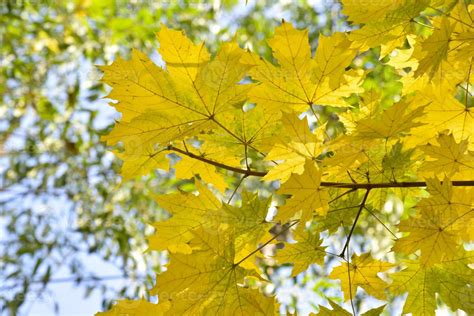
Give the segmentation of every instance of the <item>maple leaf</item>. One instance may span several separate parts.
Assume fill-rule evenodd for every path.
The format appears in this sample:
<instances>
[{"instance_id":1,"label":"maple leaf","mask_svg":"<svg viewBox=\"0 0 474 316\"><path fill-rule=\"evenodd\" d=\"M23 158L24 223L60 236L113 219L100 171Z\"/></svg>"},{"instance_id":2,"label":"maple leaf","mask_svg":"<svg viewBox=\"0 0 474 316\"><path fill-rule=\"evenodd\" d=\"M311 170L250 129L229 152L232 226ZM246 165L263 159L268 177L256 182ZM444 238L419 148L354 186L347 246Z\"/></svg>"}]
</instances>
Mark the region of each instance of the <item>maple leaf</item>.
<instances>
[{"instance_id":1,"label":"maple leaf","mask_svg":"<svg viewBox=\"0 0 474 316\"><path fill-rule=\"evenodd\" d=\"M179 193L170 195L160 196L156 196L155 199L159 206L165 209L172 215L171 219L153 224L156 230L155 234L149 237L149 248L153 250L168 250L171 252L176 252L189 254L193 251L189 243L193 236L193 231L201 227L206 224L211 227L215 226L213 217L218 216L222 204L214 195L210 190L200 183L196 181L196 186L199 192L198 196L190 193L186 194Z\"/></svg>"},{"instance_id":2,"label":"maple leaf","mask_svg":"<svg viewBox=\"0 0 474 316\"><path fill-rule=\"evenodd\" d=\"M452 134L439 133L437 140L438 146L431 144L418 147L428 156L420 169L430 174L436 176L440 175L445 175L453 179L457 177L466 179L470 179L474 178L474 152L468 150L468 140L463 140L457 144Z\"/></svg>"},{"instance_id":3,"label":"maple leaf","mask_svg":"<svg viewBox=\"0 0 474 316\"><path fill-rule=\"evenodd\" d=\"M433 196L423 200L418 205L418 213L413 217L399 223L399 230L403 232L409 232L410 234L397 240L392 250L408 254L420 249L421 251L420 262L425 265L430 265L439 262L444 259L448 260L453 258L461 246L460 244L463 239L468 241L470 236L470 225L474 223L472 205L474 204L472 190L459 189L453 190L452 185L447 178L441 183L436 179L427 180L428 186L428 190Z\"/></svg>"},{"instance_id":4,"label":"maple leaf","mask_svg":"<svg viewBox=\"0 0 474 316\"><path fill-rule=\"evenodd\" d=\"M442 62L447 60L447 57L451 40L451 36L454 30L455 24L450 21L447 17L443 17L439 24L435 24L435 30L431 36L421 43L421 48L419 53L421 56L417 58L419 60L419 64L415 74L418 75L428 73L430 77L433 77L435 73L439 68ZM418 52L414 52L416 57Z\"/></svg>"},{"instance_id":5,"label":"maple leaf","mask_svg":"<svg viewBox=\"0 0 474 316\"><path fill-rule=\"evenodd\" d=\"M322 216L326 215L328 208L329 195L327 190L321 187L320 188L321 178L321 172L314 162L308 159L305 163L304 171L303 175L293 174L288 181L285 182L278 191L279 194L290 194L291 198L287 199L284 206L280 207L277 214L277 219L287 220L294 216L297 212L302 211L301 221L305 222L313 217L313 211L317 211Z\"/></svg>"},{"instance_id":6,"label":"maple leaf","mask_svg":"<svg viewBox=\"0 0 474 316\"><path fill-rule=\"evenodd\" d=\"M260 82L249 94L250 101L262 106L273 110L290 112L295 111L301 112L308 109L312 104L317 104L335 106L348 106L342 97L348 97L353 93L360 92L361 73L354 71L345 71L346 67L350 64L357 51L351 49L346 35L342 33L337 33L329 37L320 36L318 47L314 58L312 60L307 30L300 31L293 28L290 24L283 22L281 26L275 29L275 37L268 42L275 57L279 63L279 67L261 59L253 54L248 53L244 62L254 66L249 72L252 78Z\"/></svg>"},{"instance_id":7,"label":"maple leaf","mask_svg":"<svg viewBox=\"0 0 474 316\"><path fill-rule=\"evenodd\" d=\"M341 198L334 200L326 216L321 216L317 215L314 217L313 224L316 230L320 232L326 231L326 230L330 233L334 233L341 227L349 227L353 222L359 210L359 206L361 202L361 198L357 192L346 195L346 198ZM360 215L364 217L365 212Z\"/></svg>"},{"instance_id":8,"label":"maple leaf","mask_svg":"<svg viewBox=\"0 0 474 316\"><path fill-rule=\"evenodd\" d=\"M352 314L348 312L343 308L339 305L331 300L328 300L329 303L332 308L333 309L329 309L321 305L319 307L319 313L316 315L325 316L339 315L342 316L351 316Z\"/></svg>"},{"instance_id":9,"label":"maple leaf","mask_svg":"<svg viewBox=\"0 0 474 316\"><path fill-rule=\"evenodd\" d=\"M419 120L424 114L424 106L414 105L412 100L403 100L393 105L377 117L360 120L356 122L356 131L355 135L362 138L366 138L370 139L375 138L386 138L386 139L399 136L402 133L408 132L412 128L422 125Z\"/></svg>"},{"instance_id":10,"label":"maple leaf","mask_svg":"<svg viewBox=\"0 0 474 316\"><path fill-rule=\"evenodd\" d=\"M228 161L233 158L239 161L243 159L249 159L248 153L251 149L263 156L270 148L275 135L281 128L279 120L279 114L262 107L254 107L252 108L244 108L221 114L222 119L225 123L225 128L217 129L211 132L199 135L199 138L205 141L205 152L207 156L220 162L229 163ZM245 164L248 170L249 166L246 160Z\"/></svg>"},{"instance_id":11,"label":"maple leaf","mask_svg":"<svg viewBox=\"0 0 474 316\"><path fill-rule=\"evenodd\" d=\"M188 86L195 84L195 81L200 71L207 63L210 59L210 55L203 42L195 46L185 35L184 32L170 29L162 24L161 29L157 36L160 43L159 52L161 56L166 62L166 68L168 72L177 83L184 83Z\"/></svg>"},{"instance_id":12,"label":"maple leaf","mask_svg":"<svg viewBox=\"0 0 474 316\"><path fill-rule=\"evenodd\" d=\"M123 116L109 135L102 137L110 146L122 141L124 148L124 157L137 156L141 158L134 160L134 169L128 168L125 174L127 178L145 174L156 167L156 161L169 152L170 144L180 145L183 140L200 135L202 131L221 130L240 140L230 129L225 127L219 120L225 118L226 112L244 103L250 85L238 84L250 66L240 62L243 52L236 43L225 43L215 58L211 61L203 44L194 45L180 32L172 31L163 26L158 36L161 42L160 51L167 66L166 71L158 67L145 55L137 51L133 51L131 61L116 60L112 65L103 67L104 74L103 81L114 87L108 97L119 101L115 108L123 111Z\"/></svg>"},{"instance_id":13,"label":"maple leaf","mask_svg":"<svg viewBox=\"0 0 474 316\"><path fill-rule=\"evenodd\" d=\"M278 250L276 255L274 258L280 263L293 263L293 268L292 275L296 275L304 271L312 264L319 264L323 266L325 254L326 256L325 247L320 246L322 241L319 237L319 234L315 234L308 231L300 232L302 231L297 230L294 237L297 242L291 244L286 242L284 249Z\"/></svg>"},{"instance_id":14,"label":"maple leaf","mask_svg":"<svg viewBox=\"0 0 474 316\"><path fill-rule=\"evenodd\" d=\"M362 288L369 294L379 299L385 299L385 295L384 292L388 285L385 281L378 277L378 273L391 269L394 265L390 263L374 260L369 253L367 253L360 256L353 255L350 263L344 262L341 266L335 267L328 277L334 279L338 279L341 281L342 291L351 298L356 296L355 295L358 286Z\"/></svg>"},{"instance_id":15,"label":"maple leaf","mask_svg":"<svg viewBox=\"0 0 474 316\"><path fill-rule=\"evenodd\" d=\"M355 169L359 167L364 163L371 160L371 149L376 148L382 144L382 139L377 139L357 137L353 135L341 135L341 136L327 143L328 150L334 154L328 158L323 160L322 163L324 170L327 170L331 174L336 175L337 180L341 180L341 177L347 175L347 170Z\"/></svg>"},{"instance_id":16,"label":"maple leaf","mask_svg":"<svg viewBox=\"0 0 474 316\"><path fill-rule=\"evenodd\" d=\"M332 308L331 310L323 306L319 306L320 308L320 312L316 315L325 316L332 316L336 315L341 316L351 316L352 314L348 312L339 305L332 301L333 300L328 300L328 301ZM382 306L369 310L368 311L361 314L361 316L379 316L382 312L384 309L386 305L382 305Z\"/></svg>"},{"instance_id":17,"label":"maple leaf","mask_svg":"<svg viewBox=\"0 0 474 316\"><path fill-rule=\"evenodd\" d=\"M439 72L444 73L446 69L455 69L460 70L464 68L472 56L472 46L474 42L472 36L471 30L474 24L469 11L468 4L460 1L455 1L456 5L452 10L451 15L446 15L433 19L433 31L431 35L420 43L415 49L413 57L420 61L414 76L426 75L430 78L435 77Z\"/></svg>"},{"instance_id":18,"label":"maple leaf","mask_svg":"<svg viewBox=\"0 0 474 316\"><path fill-rule=\"evenodd\" d=\"M248 249L255 250L272 225L272 224L266 221L266 218L271 201L270 197L266 199L259 198L257 194L244 191L242 193L242 202L240 207L235 207L224 203L223 212L219 219L220 224L229 234L233 234L234 238L235 256L237 260L246 257L249 253ZM246 265L252 260L247 260L241 265L248 268L253 264Z\"/></svg>"},{"instance_id":19,"label":"maple leaf","mask_svg":"<svg viewBox=\"0 0 474 316\"><path fill-rule=\"evenodd\" d=\"M455 96L456 92L456 86L460 84L464 81L468 81L471 76L471 62L465 69L461 70L451 69L446 71L447 74L441 74L439 79L435 80L430 80L424 77L414 80L409 77L405 77L404 86L404 93L416 93L414 102L420 104L426 104L425 113L420 122L429 125L411 129L412 136L402 141L409 146L416 146L433 140L440 131L449 130L453 135L456 141L461 141L474 134L474 108L469 106L466 98L463 105Z\"/></svg>"},{"instance_id":20,"label":"maple leaf","mask_svg":"<svg viewBox=\"0 0 474 316\"><path fill-rule=\"evenodd\" d=\"M109 311L105 312L101 312L94 314L97 316L121 316L125 315L134 316L163 316L170 307L171 306L169 302L162 303L158 304L153 304L143 299L135 301L127 300L119 300Z\"/></svg>"},{"instance_id":21,"label":"maple leaf","mask_svg":"<svg viewBox=\"0 0 474 316\"><path fill-rule=\"evenodd\" d=\"M371 3L371 5L363 6L359 3L355 1L347 0L342 0L343 9L342 12L347 16L349 21L360 24L370 23L378 20L382 20L388 13L399 7L403 4L403 0L397 0L393 1L387 0L382 0Z\"/></svg>"},{"instance_id":22,"label":"maple leaf","mask_svg":"<svg viewBox=\"0 0 474 316\"><path fill-rule=\"evenodd\" d=\"M349 38L353 42L353 46L363 51L373 47L382 46L381 53L382 58L395 48L402 45L407 35L412 33L413 29L414 19L419 16L429 3L427 0L413 2L407 1L393 1L382 10L378 10L375 6L371 12L377 11L374 19L365 20L365 25L359 29L351 32ZM350 19L353 10L349 13L347 9L351 10L351 6L345 10ZM342 3L349 3L352 1L346 1Z\"/></svg>"},{"instance_id":23,"label":"maple leaf","mask_svg":"<svg viewBox=\"0 0 474 316\"><path fill-rule=\"evenodd\" d=\"M311 132L306 118L300 120L295 113L284 113L282 117L282 122L285 133L282 137L278 137L277 142L266 156L264 160L271 161L278 161L278 164L271 169L264 178L266 180L280 180L282 184L289 178L292 173L302 174L306 160L315 160L323 151L322 145L324 141L323 133L325 126L318 128L315 133Z\"/></svg>"},{"instance_id":24,"label":"maple leaf","mask_svg":"<svg viewBox=\"0 0 474 316\"><path fill-rule=\"evenodd\" d=\"M193 250L189 243L193 237L195 229L203 229L212 232L226 231L234 236L234 249L239 257L239 251L243 251L248 244L252 250L256 248L260 240L270 228L270 223L265 221L270 201L269 199L261 199L256 195L246 192L242 193L243 198L241 207L237 207L225 204L218 200L212 192L201 183L195 182L199 195L178 193L165 196L156 196L155 199L160 206L173 215L170 219L152 224L157 230L154 235L149 238L150 249L157 250L167 250L179 253L190 254Z\"/></svg>"},{"instance_id":25,"label":"maple leaf","mask_svg":"<svg viewBox=\"0 0 474 316\"><path fill-rule=\"evenodd\" d=\"M198 314L219 315L273 315L274 305L273 299L262 295L255 290L251 290L238 285L244 281L244 277L254 275L254 273L239 266L240 262L235 262L233 240L229 234L215 234L200 229L193 232L194 237L191 241L191 247L196 250L192 255L176 254L170 254L170 265L165 273L158 275L156 286L151 290L152 295L159 295L160 300L171 301L171 307L165 315L194 315Z\"/></svg>"},{"instance_id":26,"label":"maple leaf","mask_svg":"<svg viewBox=\"0 0 474 316\"><path fill-rule=\"evenodd\" d=\"M414 315L433 315L437 306L436 299L436 294L438 293L443 302L454 309L460 308L470 314L474 311L473 297L474 294L471 285L474 274L473 270L467 266L472 262L472 256L460 251L454 259L445 260L439 264L428 266L422 264L418 261L404 261L402 265L406 266L403 270L390 275L393 281L390 286L390 290L395 294L403 294L409 292L403 309L403 313L411 313Z\"/></svg>"},{"instance_id":27,"label":"maple leaf","mask_svg":"<svg viewBox=\"0 0 474 316\"><path fill-rule=\"evenodd\" d=\"M176 172L175 173L176 177L182 179L188 179L192 178L196 175L199 175L200 179L207 183L212 183L219 191L223 192L227 187L227 183L225 182L224 175L216 170L215 166L205 162L182 155L181 160L180 160L175 167Z\"/></svg>"}]
</instances>

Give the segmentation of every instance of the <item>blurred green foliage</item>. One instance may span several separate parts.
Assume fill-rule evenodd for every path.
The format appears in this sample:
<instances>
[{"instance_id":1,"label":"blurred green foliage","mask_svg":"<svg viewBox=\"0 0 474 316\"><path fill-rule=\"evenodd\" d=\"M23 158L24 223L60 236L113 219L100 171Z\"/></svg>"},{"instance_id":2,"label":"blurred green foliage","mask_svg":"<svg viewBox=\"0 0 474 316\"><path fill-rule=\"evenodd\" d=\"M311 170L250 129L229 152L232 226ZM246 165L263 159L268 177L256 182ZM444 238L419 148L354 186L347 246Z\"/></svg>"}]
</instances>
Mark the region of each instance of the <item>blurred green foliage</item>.
<instances>
[{"instance_id":1,"label":"blurred green foliage","mask_svg":"<svg viewBox=\"0 0 474 316\"><path fill-rule=\"evenodd\" d=\"M29 307L28 297L33 293L47 293L54 282L73 281L88 294L100 290L105 308L116 297L136 297L143 293L143 284L151 286L154 276L164 259L160 254L146 252L146 236L152 229L147 224L163 216L149 195L154 192L173 190L178 184L172 175L156 173L140 180L121 183L119 175L120 164L100 141L100 136L109 130L114 121L115 112L100 98L106 94L106 88L99 82L100 74L94 65L108 64L118 55L127 56L133 47L157 58L155 33L163 22L171 28L183 29L194 41L205 41L211 51L216 51L219 42L236 37L238 42L270 59L270 51L265 42L283 18L302 28L309 27L313 49L319 33L328 34L344 25L337 6L327 2L314 6L305 1L213 1L138 1L104 0L51 1L3 0L0 9L0 242L0 304L3 313L15 315ZM111 275L98 275L89 264L91 256L112 266ZM104 281L121 277L127 281L126 287L119 288Z\"/></svg>"}]
</instances>

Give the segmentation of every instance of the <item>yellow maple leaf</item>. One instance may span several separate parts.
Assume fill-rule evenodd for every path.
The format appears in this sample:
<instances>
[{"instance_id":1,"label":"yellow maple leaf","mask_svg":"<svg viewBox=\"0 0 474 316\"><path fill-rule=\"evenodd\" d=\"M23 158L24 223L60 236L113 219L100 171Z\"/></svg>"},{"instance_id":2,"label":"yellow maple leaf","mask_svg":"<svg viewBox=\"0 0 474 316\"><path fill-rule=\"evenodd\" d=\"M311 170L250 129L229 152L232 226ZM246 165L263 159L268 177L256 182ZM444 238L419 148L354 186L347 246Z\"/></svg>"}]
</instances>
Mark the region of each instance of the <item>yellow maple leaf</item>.
<instances>
[{"instance_id":1,"label":"yellow maple leaf","mask_svg":"<svg viewBox=\"0 0 474 316\"><path fill-rule=\"evenodd\" d=\"M319 127L314 134L310 129L306 118L300 120L295 113L284 113L282 117L282 122L285 133L283 135L279 135L270 152L266 155L265 160L279 163L268 171L264 178L266 180L280 180L282 184L289 178L292 173L302 174L304 167L306 159L314 160L322 153L323 149L324 136L325 126Z\"/></svg>"},{"instance_id":2,"label":"yellow maple leaf","mask_svg":"<svg viewBox=\"0 0 474 316\"><path fill-rule=\"evenodd\" d=\"M415 79L409 77L405 77L404 84L404 93L409 94L415 92L414 104L428 104L425 108L425 115L419 120L426 125L419 127L412 128L410 132L411 136L403 140L404 144L413 147L417 145L425 144L429 141L433 141L438 133L445 130L449 130L458 142L474 134L474 108L469 106L468 97L461 103L455 96L457 92L457 86L470 80L472 69L472 61L461 70L451 69L437 72L439 77L430 80L425 76ZM471 143L469 149L473 149Z\"/></svg>"},{"instance_id":3,"label":"yellow maple leaf","mask_svg":"<svg viewBox=\"0 0 474 316\"><path fill-rule=\"evenodd\" d=\"M385 299L385 294L384 292L388 285L385 281L378 277L378 273L391 269L394 265L390 263L374 260L369 253L367 253L360 256L353 255L350 263L344 262L341 266L335 267L328 277L335 279L339 279L341 282L342 289L346 296L346 299L355 297L357 287L363 288L368 294L380 299Z\"/></svg>"},{"instance_id":4,"label":"yellow maple leaf","mask_svg":"<svg viewBox=\"0 0 474 316\"><path fill-rule=\"evenodd\" d=\"M436 294L438 294L443 302L455 310L459 308L471 315L474 311L474 306L473 301L474 293L471 285L474 274L474 270L468 267L472 260L472 255L463 251L456 254L454 259L446 260L433 266L426 266L417 261L412 260L403 262L404 269L389 276L393 281L390 285L390 290L395 294L408 294L403 310L403 314L408 313L412 313L412 315L433 315L437 306L437 299Z\"/></svg>"},{"instance_id":5,"label":"yellow maple leaf","mask_svg":"<svg viewBox=\"0 0 474 316\"><path fill-rule=\"evenodd\" d=\"M434 145L430 143L424 146L418 147L428 156L421 167L421 171L425 172L430 175L439 176L447 176L453 179L474 179L474 152L468 150L468 140L463 140L458 143L457 144L452 134L440 133L436 139L439 146Z\"/></svg>"},{"instance_id":6,"label":"yellow maple leaf","mask_svg":"<svg viewBox=\"0 0 474 316\"><path fill-rule=\"evenodd\" d=\"M214 195L210 190L206 188L203 184L196 182L199 195L179 193L168 195L154 197L159 206L163 208L173 216L165 221L161 221L153 224L156 230L155 234L149 237L149 249L154 250L167 250L173 253L176 252L189 254L193 251L189 243L193 236L193 231L203 226L207 226L211 229L215 229L217 225L213 222L218 214L222 204Z\"/></svg>"},{"instance_id":7,"label":"yellow maple leaf","mask_svg":"<svg viewBox=\"0 0 474 316\"><path fill-rule=\"evenodd\" d=\"M425 106L421 106L418 104L414 105L413 100L403 100L390 107L381 114L373 118L368 118L360 120L356 122L356 129L355 136L358 137L371 139L376 138L383 138L387 139L396 137L403 133L408 132L411 128L421 126L420 119L424 114L424 110Z\"/></svg>"},{"instance_id":8,"label":"yellow maple leaf","mask_svg":"<svg viewBox=\"0 0 474 316\"><path fill-rule=\"evenodd\" d=\"M415 50L413 57L419 61L419 65L415 73L416 76L425 75L431 79L436 76L452 77L451 71L462 71L469 64L472 57L472 49L474 42L472 34L473 21L469 12L469 5L472 8L469 4L461 1L452 1L456 4L449 15L444 15L433 19L432 25L433 31L429 37L419 43Z\"/></svg>"},{"instance_id":9,"label":"yellow maple leaf","mask_svg":"<svg viewBox=\"0 0 474 316\"><path fill-rule=\"evenodd\" d=\"M121 316L125 315L132 316L163 316L170 307L170 303L167 302L156 304L151 303L143 299L134 301L130 300L119 300L109 311L105 312L99 312L94 315L97 316Z\"/></svg>"},{"instance_id":10,"label":"yellow maple leaf","mask_svg":"<svg viewBox=\"0 0 474 316\"><path fill-rule=\"evenodd\" d=\"M446 17L442 17L439 23L433 24L435 25L435 29L432 35L422 42L419 50L415 51L414 57L420 61L416 71L416 75L427 73L429 77L433 77L435 73L439 68L442 62L447 61L449 49L450 49L451 37L455 27L455 22L451 22L451 20Z\"/></svg>"},{"instance_id":11,"label":"yellow maple leaf","mask_svg":"<svg viewBox=\"0 0 474 316\"><path fill-rule=\"evenodd\" d=\"M471 190L459 188L453 189L452 185L447 177L442 183L436 179L427 179L428 190L432 196L422 200L418 205L418 211L416 216L400 222L399 226L399 230L403 232L409 232L410 234L397 240L392 250L399 252L410 254L419 249L421 251L420 260L421 264L426 265L431 265L439 262L442 260L448 260L454 257L461 246L462 239L468 241L473 233L474 214L472 214L472 207L473 203Z\"/></svg>"},{"instance_id":12,"label":"yellow maple leaf","mask_svg":"<svg viewBox=\"0 0 474 316\"><path fill-rule=\"evenodd\" d=\"M161 43L160 52L167 65L166 70L159 68L144 54L134 50L130 61L118 60L109 66L102 67L104 74L103 81L114 87L108 97L118 101L116 108L124 114L110 134L103 137L110 146L122 142L124 150L121 156L125 159L136 157L133 163L134 167L127 168L124 174L128 178L145 174L157 166L156 161L162 161L174 146L181 146L184 140L201 135L206 132L220 130L231 135L239 143L245 142L221 122L227 119L227 112L244 103L250 85L239 84L250 66L240 61L244 53L236 43L226 43L212 61L203 44L194 45L181 33L163 27L158 36ZM217 187L222 187L222 183L217 183ZM211 174L205 170L201 173Z\"/></svg>"},{"instance_id":13,"label":"yellow maple leaf","mask_svg":"<svg viewBox=\"0 0 474 316\"><path fill-rule=\"evenodd\" d=\"M249 252L255 250L273 225L265 220L266 218L271 201L269 198L263 199L252 193L243 190L241 204L239 207L223 204L223 211L218 220L226 231L234 236L235 258L239 260L247 256ZM253 260L246 260L240 265L246 268L255 267Z\"/></svg>"},{"instance_id":14,"label":"yellow maple leaf","mask_svg":"<svg viewBox=\"0 0 474 316\"><path fill-rule=\"evenodd\" d=\"M179 161L175 167L176 172L175 173L176 177L181 179L192 178L197 174L199 175L201 179L207 183L212 183L219 191L223 192L227 186L227 185L224 179L224 175L216 170L216 167L208 163L195 159L188 157L183 155L182 159Z\"/></svg>"},{"instance_id":15,"label":"yellow maple leaf","mask_svg":"<svg viewBox=\"0 0 474 316\"><path fill-rule=\"evenodd\" d=\"M368 5L363 5L359 2L351 0L342 0L341 2L343 6L342 12L347 16L349 21L356 23L370 23L379 20L383 19L389 12L399 7L403 4L403 0L382 0L373 2Z\"/></svg>"},{"instance_id":16,"label":"yellow maple leaf","mask_svg":"<svg viewBox=\"0 0 474 316\"><path fill-rule=\"evenodd\" d=\"M350 43L345 34L337 33L329 37L320 36L319 44L314 58L312 60L307 30L300 31L293 28L290 24L283 22L281 26L275 29L275 37L268 42L275 57L279 63L279 67L268 62L251 53L246 54L245 62L255 66L249 71L252 78L260 82L249 94L250 100L258 105L277 111L300 112L307 110L310 105L317 104L335 106L349 106L342 98L363 90L359 87L362 73L344 70L350 64L357 51L349 48Z\"/></svg>"},{"instance_id":17,"label":"yellow maple leaf","mask_svg":"<svg viewBox=\"0 0 474 316\"><path fill-rule=\"evenodd\" d=\"M246 276L254 276L254 273L241 267L240 262L235 260L232 235L214 233L200 229L193 232L194 237L189 245L195 250L192 255L178 254L170 254L170 264L167 271L157 277L156 286L151 290L152 295L158 294L160 300L169 300L173 303L165 315L199 315L203 314L212 315L273 315L275 306L274 299L260 294L257 290L253 290L240 286Z\"/></svg>"},{"instance_id":18,"label":"yellow maple leaf","mask_svg":"<svg viewBox=\"0 0 474 316\"><path fill-rule=\"evenodd\" d=\"M178 84L183 83L188 86L193 85L199 72L207 63L210 59L210 55L203 43L196 45L185 36L184 32L170 29L162 24L159 32L157 35L160 45L159 52L161 56L166 62L166 68L168 72Z\"/></svg>"},{"instance_id":19,"label":"yellow maple leaf","mask_svg":"<svg viewBox=\"0 0 474 316\"><path fill-rule=\"evenodd\" d=\"M287 199L284 205L280 207L277 214L277 218L286 221L293 217L297 213L301 211L302 213L300 218L302 222L309 220L313 217L313 211L317 211L319 215L323 216L326 215L328 208L329 195L326 189L320 187L321 179L321 171L312 160L306 160L303 175L293 174L288 181L285 182L278 191L279 194L290 194L292 197Z\"/></svg>"},{"instance_id":20,"label":"yellow maple leaf","mask_svg":"<svg viewBox=\"0 0 474 316\"><path fill-rule=\"evenodd\" d=\"M297 243L285 243L285 247L277 252L274 258L280 263L292 263L293 265L292 275L296 275L304 271L312 264L323 264L325 255L326 255L325 248L321 246L322 241L319 237L319 234L315 234L308 231L301 231L297 230L294 237Z\"/></svg>"},{"instance_id":21,"label":"yellow maple leaf","mask_svg":"<svg viewBox=\"0 0 474 316\"><path fill-rule=\"evenodd\" d=\"M197 229L205 229L210 232L217 233L224 231L234 237L234 249L237 257L243 257L248 249L256 249L260 240L272 226L265 220L270 203L270 199L262 199L257 196L246 191L242 192L242 204L238 207L222 203L207 187L199 182L195 182L198 190L198 195L190 193L179 193L154 197L158 204L173 216L168 220L152 223L156 230L155 234L149 237L149 247L153 250L167 250L173 253L191 254L193 250L189 243Z\"/></svg>"},{"instance_id":22,"label":"yellow maple leaf","mask_svg":"<svg viewBox=\"0 0 474 316\"><path fill-rule=\"evenodd\" d=\"M423 11L430 2L426 0L413 2L407 1L401 1L391 2L391 5L386 6L384 10L379 10L377 15L360 28L351 32L349 38L353 42L353 46L363 51L367 50L373 47L382 46L381 53L381 57L385 56L396 48L402 46L405 40L406 36L413 32L413 19L419 16L421 11ZM374 11L370 10L372 12L376 11L378 7L374 6Z\"/></svg>"}]
</instances>

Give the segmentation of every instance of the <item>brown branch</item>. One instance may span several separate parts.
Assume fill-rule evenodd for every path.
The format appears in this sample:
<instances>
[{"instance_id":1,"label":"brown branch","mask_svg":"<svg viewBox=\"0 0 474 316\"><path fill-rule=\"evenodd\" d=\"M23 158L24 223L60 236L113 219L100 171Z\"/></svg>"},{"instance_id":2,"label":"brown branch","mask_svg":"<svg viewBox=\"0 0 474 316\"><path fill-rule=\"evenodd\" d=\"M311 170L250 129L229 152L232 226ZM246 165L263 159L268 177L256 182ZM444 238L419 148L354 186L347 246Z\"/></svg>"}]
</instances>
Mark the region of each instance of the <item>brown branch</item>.
<instances>
[{"instance_id":1,"label":"brown branch","mask_svg":"<svg viewBox=\"0 0 474 316\"><path fill-rule=\"evenodd\" d=\"M209 164L217 167L231 171L249 176L255 176L262 177L266 175L268 173L264 172L260 172L251 170L246 170L239 168L230 166L211 160L195 154L190 152L188 152L173 146L168 146L168 150L174 151L180 153L189 157Z\"/></svg>"},{"instance_id":2,"label":"brown branch","mask_svg":"<svg viewBox=\"0 0 474 316\"><path fill-rule=\"evenodd\" d=\"M367 190L385 188L407 188L426 187L427 185L425 181L402 182L365 183L351 183L329 182L323 182L319 183L321 187L325 187L344 188L356 190L361 189ZM264 177L268 172L263 172L243 169L226 165L206 158L173 146L168 146L167 150L174 151L200 161L207 163L216 167L224 169L248 176ZM474 180L461 180L459 181L451 181L453 186L474 186Z\"/></svg>"},{"instance_id":3,"label":"brown branch","mask_svg":"<svg viewBox=\"0 0 474 316\"><path fill-rule=\"evenodd\" d=\"M426 182L422 181L415 181L413 182L396 182L374 183L349 183L327 182L321 182L321 187L333 187L353 189L364 189L366 190L382 188L406 188L425 187L427 186ZM462 181L451 181L453 186L474 186L474 180L464 180Z\"/></svg>"}]
</instances>

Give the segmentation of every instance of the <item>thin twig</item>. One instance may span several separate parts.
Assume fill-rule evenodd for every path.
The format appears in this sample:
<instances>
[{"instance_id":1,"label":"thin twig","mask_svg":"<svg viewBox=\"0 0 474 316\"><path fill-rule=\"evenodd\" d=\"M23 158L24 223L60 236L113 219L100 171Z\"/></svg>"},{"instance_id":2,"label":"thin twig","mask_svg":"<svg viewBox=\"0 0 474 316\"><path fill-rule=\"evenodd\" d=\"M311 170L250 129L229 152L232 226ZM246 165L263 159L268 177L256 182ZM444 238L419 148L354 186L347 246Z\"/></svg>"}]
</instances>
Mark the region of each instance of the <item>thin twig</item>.
<instances>
[{"instance_id":1,"label":"thin twig","mask_svg":"<svg viewBox=\"0 0 474 316\"><path fill-rule=\"evenodd\" d=\"M359 218L363 208L364 208L366 201L370 192L370 189L367 189L367 190L360 205L358 212L352 226L342 251L341 250L340 256L343 257L344 257L344 253L345 253L348 246L354 230Z\"/></svg>"},{"instance_id":2,"label":"thin twig","mask_svg":"<svg viewBox=\"0 0 474 316\"><path fill-rule=\"evenodd\" d=\"M371 210L370 212L370 209L365 206L364 207L369 213L370 214L387 230L396 240L400 239L383 223Z\"/></svg>"},{"instance_id":3,"label":"thin twig","mask_svg":"<svg viewBox=\"0 0 474 316\"><path fill-rule=\"evenodd\" d=\"M276 234L270 239L268 241L261 245L256 249L246 256L236 263L235 262L234 266L237 266L244 261L262 249L271 242L287 231L299 222L299 220L295 220L294 222L286 227Z\"/></svg>"},{"instance_id":4,"label":"thin twig","mask_svg":"<svg viewBox=\"0 0 474 316\"><path fill-rule=\"evenodd\" d=\"M244 179L248 177L248 175L243 175L240 179L238 183L232 193L230 197L227 202L227 204L231 204L230 203L232 200L238 189L243 182Z\"/></svg>"},{"instance_id":5,"label":"thin twig","mask_svg":"<svg viewBox=\"0 0 474 316\"><path fill-rule=\"evenodd\" d=\"M352 287L350 271L350 259L351 258L347 258L347 269L348 275L349 287L349 291L351 306L353 313L354 316L356 316L355 306L354 305L352 291ZM349 253L348 256L349 257Z\"/></svg>"},{"instance_id":6,"label":"thin twig","mask_svg":"<svg viewBox=\"0 0 474 316\"><path fill-rule=\"evenodd\" d=\"M348 194L350 194L352 192L356 191L356 189L351 189L347 191L346 191L343 193L335 197L335 198L328 202L328 204L329 204Z\"/></svg>"}]
</instances>

